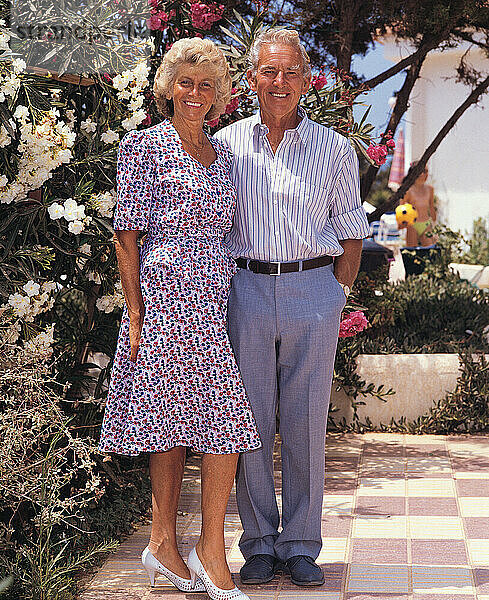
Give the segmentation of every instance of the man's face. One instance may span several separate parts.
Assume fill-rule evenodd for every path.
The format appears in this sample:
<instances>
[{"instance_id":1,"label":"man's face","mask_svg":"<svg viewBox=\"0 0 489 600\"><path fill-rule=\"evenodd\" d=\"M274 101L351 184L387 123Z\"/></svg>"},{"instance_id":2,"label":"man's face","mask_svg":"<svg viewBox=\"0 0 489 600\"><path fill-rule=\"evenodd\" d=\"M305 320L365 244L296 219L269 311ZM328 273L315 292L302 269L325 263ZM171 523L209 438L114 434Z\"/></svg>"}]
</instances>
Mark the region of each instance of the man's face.
<instances>
[{"instance_id":1,"label":"man's face","mask_svg":"<svg viewBox=\"0 0 489 600\"><path fill-rule=\"evenodd\" d=\"M255 77L250 70L247 75L251 89L257 93L260 106L262 113L269 114L275 118L285 117L295 111L302 94L306 92L310 84L310 77L305 77L303 71L302 55L295 47L286 44L274 43L263 45L260 50L257 71Z\"/></svg>"}]
</instances>

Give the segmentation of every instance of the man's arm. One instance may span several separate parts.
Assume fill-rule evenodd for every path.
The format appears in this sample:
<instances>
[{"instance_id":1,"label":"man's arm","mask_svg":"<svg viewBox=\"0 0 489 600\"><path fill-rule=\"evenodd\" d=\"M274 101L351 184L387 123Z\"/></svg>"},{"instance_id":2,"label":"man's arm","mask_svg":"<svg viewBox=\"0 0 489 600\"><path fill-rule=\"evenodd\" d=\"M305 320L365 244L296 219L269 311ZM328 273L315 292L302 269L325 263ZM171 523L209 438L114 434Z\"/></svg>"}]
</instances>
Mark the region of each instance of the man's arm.
<instances>
[{"instance_id":1,"label":"man's arm","mask_svg":"<svg viewBox=\"0 0 489 600\"><path fill-rule=\"evenodd\" d=\"M352 287L358 273L361 261L362 245L362 239L347 239L338 241L344 250L343 254L335 258L334 263L334 274L336 278L340 283L345 284L350 288Z\"/></svg>"}]
</instances>

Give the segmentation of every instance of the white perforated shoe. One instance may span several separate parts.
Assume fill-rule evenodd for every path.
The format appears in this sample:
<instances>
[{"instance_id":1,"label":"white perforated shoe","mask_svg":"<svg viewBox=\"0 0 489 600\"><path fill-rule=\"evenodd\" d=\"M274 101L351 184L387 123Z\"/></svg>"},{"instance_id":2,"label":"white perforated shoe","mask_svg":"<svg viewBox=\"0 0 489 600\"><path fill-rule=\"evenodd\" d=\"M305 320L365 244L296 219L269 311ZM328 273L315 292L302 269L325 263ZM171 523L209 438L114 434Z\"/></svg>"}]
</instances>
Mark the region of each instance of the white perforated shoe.
<instances>
[{"instance_id":1,"label":"white perforated shoe","mask_svg":"<svg viewBox=\"0 0 489 600\"><path fill-rule=\"evenodd\" d=\"M171 571L155 558L148 548L145 548L141 558L143 566L147 573L152 587L155 587L155 582L156 574L159 573L163 575L176 587L183 592L205 592L206 588L202 581L199 578L189 579L182 578Z\"/></svg>"},{"instance_id":2,"label":"white perforated shoe","mask_svg":"<svg viewBox=\"0 0 489 600\"><path fill-rule=\"evenodd\" d=\"M250 598L235 586L232 590L225 590L218 587L214 584L204 568L197 554L196 548L193 548L189 555L187 563L191 575L192 581L196 581L200 579L204 585L208 595L213 600L250 600Z\"/></svg>"}]
</instances>

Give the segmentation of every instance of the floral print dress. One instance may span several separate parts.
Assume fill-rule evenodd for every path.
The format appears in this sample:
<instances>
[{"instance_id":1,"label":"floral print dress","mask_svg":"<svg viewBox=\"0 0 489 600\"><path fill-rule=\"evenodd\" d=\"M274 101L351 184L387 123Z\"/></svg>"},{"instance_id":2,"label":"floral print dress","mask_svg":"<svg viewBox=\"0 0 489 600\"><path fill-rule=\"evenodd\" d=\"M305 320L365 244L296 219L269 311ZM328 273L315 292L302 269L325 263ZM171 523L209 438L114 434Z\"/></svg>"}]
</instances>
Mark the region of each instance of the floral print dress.
<instances>
[{"instance_id":1,"label":"floral print dress","mask_svg":"<svg viewBox=\"0 0 489 600\"><path fill-rule=\"evenodd\" d=\"M218 156L209 168L204 167L184 150L177 132L169 120L145 130L130 132L119 145L117 184L118 201L114 219L114 230L139 230L148 232L140 254L140 280L145 310L137 361L130 362L129 323L127 308L123 313L99 447L102 451L133 455L143 452L161 452L176 446L187 446L199 452L226 454L256 449L261 445L252 413L226 331L226 309L230 282L236 268L223 243L223 238L231 226L237 196L229 175L232 156L218 140L210 139Z\"/></svg>"}]
</instances>

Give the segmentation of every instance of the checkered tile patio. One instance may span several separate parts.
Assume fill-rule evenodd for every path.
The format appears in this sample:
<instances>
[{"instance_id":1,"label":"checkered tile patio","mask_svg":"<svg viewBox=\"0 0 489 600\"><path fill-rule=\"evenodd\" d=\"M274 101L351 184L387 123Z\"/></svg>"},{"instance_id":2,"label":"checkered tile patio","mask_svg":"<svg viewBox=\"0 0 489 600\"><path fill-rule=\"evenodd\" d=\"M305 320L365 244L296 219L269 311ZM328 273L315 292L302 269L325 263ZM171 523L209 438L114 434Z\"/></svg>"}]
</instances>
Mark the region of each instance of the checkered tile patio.
<instances>
[{"instance_id":1,"label":"checkered tile patio","mask_svg":"<svg viewBox=\"0 0 489 600\"><path fill-rule=\"evenodd\" d=\"M325 573L325 585L314 589L298 588L285 576L277 577L268 585L243 587L253 600L489 600L489 436L415 436L396 434L330 435L327 442L325 491L323 514L323 548L318 559ZM206 594L181 594L162 578L152 591L140 566L139 556L147 541L149 529L146 525L129 538L94 577L80 600L151 600L158 597L173 600L188 598L205 600ZM182 554L186 555L197 539L199 528L199 472L196 459L187 466L179 516ZM239 586L239 569L243 561L238 548L240 524L233 496L227 509L226 536L229 563Z\"/></svg>"}]
</instances>

